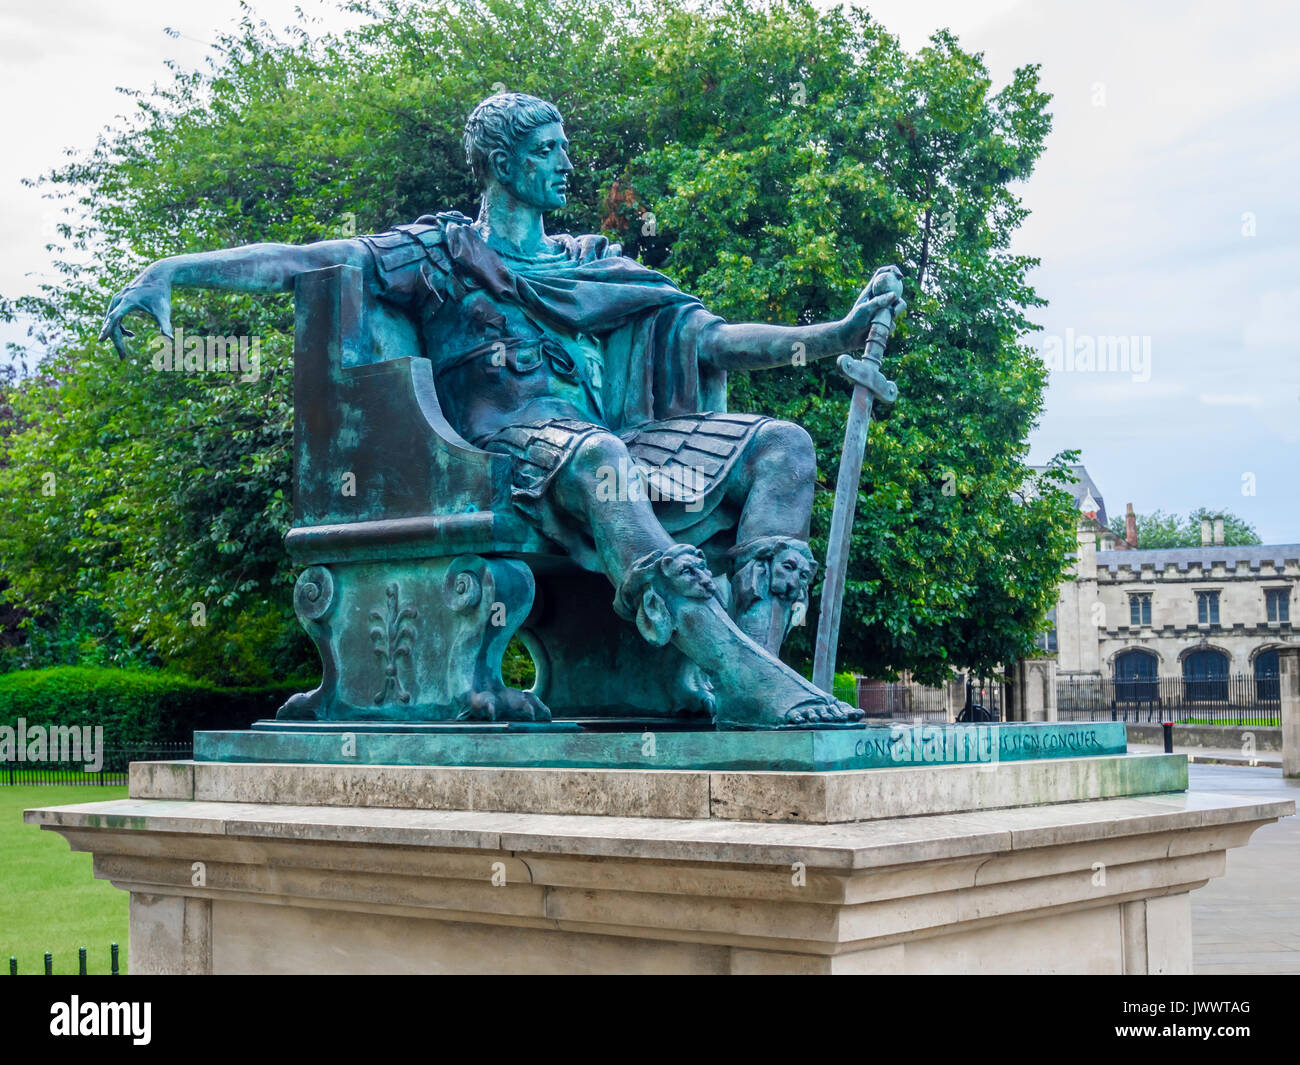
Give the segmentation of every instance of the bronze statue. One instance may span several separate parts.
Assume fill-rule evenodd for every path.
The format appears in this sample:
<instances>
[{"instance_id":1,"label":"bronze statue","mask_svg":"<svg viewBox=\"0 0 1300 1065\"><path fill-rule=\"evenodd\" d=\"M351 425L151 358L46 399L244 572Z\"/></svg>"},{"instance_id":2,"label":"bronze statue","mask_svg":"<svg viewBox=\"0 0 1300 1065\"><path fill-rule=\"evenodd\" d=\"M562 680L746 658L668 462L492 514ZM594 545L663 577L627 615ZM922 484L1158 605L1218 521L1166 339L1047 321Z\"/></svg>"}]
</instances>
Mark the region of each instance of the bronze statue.
<instances>
[{"instance_id":1,"label":"bronze statue","mask_svg":"<svg viewBox=\"0 0 1300 1065\"><path fill-rule=\"evenodd\" d=\"M626 669L625 687L664 667L675 673L656 706L667 713L707 715L723 728L841 726L863 717L783 664L776 655L792 626L803 622L815 564L807 543L816 474L812 442L802 427L772 418L725 411L726 371L791 365L796 354L810 361L862 349L877 312L903 310L896 267L882 268L842 321L798 327L726 323L662 275L626 257L602 235L548 235L542 216L564 204L572 167L560 114L550 103L515 92L485 99L469 117L464 138L467 160L484 191L477 219L443 211L381 234L296 246L264 244L164 259L147 268L111 302L102 335L124 352L122 319L134 310L149 314L169 336L171 289L184 285L249 292L290 292L304 275L342 267L359 271L365 310L365 351L337 357L366 367L411 357L427 359L448 438L464 451L506 457L505 504L490 503L499 530L518 520L544 549L610 581L615 613L653 648L677 649L655 665L627 666L627 654L611 652L599 668ZM411 719L550 719L550 712L538 694L515 692L500 684L500 636L485 632L475 650L487 663L425 705L402 684L400 653L386 650L382 705L399 689L424 708ZM299 611L331 668L329 657L347 659L346 640L315 629L311 601ZM299 503L303 527L341 528L336 503ZM358 715L356 698L344 713L315 692L291 716L337 719ZM389 505L397 475L389 473L362 520L409 520ZM329 474L302 461L296 474L305 500ZM410 657L421 619L451 632L416 604L403 648ZM529 550L504 547L498 534L491 553L526 560ZM530 587L515 614L537 616ZM382 593L395 606L401 593L395 578ZM566 669L585 659L569 649Z\"/></svg>"}]
</instances>

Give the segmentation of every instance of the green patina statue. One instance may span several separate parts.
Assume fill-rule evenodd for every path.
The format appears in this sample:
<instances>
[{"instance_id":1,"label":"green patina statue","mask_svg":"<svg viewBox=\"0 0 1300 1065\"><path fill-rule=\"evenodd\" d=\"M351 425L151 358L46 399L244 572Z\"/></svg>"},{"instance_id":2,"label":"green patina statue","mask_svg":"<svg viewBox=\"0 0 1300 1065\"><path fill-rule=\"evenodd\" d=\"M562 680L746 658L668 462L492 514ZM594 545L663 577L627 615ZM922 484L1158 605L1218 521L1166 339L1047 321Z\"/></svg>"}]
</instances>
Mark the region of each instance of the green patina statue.
<instances>
[{"instance_id":1,"label":"green patina statue","mask_svg":"<svg viewBox=\"0 0 1300 1065\"><path fill-rule=\"evenodd\" d=\"M170 336L170 296L173 286L297 294L298 331L295 368L296 527L287 540L295 558L310 564L296 588L295 606L326 662L322 688L289 701L280 718L323 721L549 720L555 716L684 717L725 728L842 727L863 717L783 664L776 656L792 626L803 623L815 562L807 544L815 480L813 443L800 426L757 415L725 412L726 373L820 359L863 348L874 317L903 309L896 268L882 269L842 321L798 327L726 323L658 272L642 267L601 236L548 235L542 215L564 204L571 165L561 116L551 103L504 92L482 102L469 117L464 140L468 162L484 190L477 220L446 211L381 234L295 246L264 244L164 259L146 269L111 302L103 332L123 354L123 318L144 311ZM517 629L538 661L538 685L523 693L501 683L501 654ZM603 596L588 574L608 580Z\"/></svg>"}]
</instances>

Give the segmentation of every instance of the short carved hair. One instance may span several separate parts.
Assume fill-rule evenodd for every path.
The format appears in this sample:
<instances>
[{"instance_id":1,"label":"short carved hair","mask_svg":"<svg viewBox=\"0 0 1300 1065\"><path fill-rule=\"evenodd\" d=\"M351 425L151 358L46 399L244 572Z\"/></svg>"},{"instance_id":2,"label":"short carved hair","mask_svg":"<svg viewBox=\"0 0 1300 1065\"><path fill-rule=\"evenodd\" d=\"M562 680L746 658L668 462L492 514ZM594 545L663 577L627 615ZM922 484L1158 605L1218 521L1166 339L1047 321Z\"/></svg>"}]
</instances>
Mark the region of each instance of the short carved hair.
<instances>
[{"instance_id":1,"label":"short carved hair","mask_svg":"<svg viewBox=\"0 0 1300 1065\"><path fill-rule=\"evenodd\" d=\"M552 104L530 95L512 92L502 92L488 98L477 105L467 120L463 142L467 160L476 179L483 183L489 174L488 161L490 153L499 149L509 151L533 129L549 123L562 121L561 115Z\"/></svg>"}]
</instances>

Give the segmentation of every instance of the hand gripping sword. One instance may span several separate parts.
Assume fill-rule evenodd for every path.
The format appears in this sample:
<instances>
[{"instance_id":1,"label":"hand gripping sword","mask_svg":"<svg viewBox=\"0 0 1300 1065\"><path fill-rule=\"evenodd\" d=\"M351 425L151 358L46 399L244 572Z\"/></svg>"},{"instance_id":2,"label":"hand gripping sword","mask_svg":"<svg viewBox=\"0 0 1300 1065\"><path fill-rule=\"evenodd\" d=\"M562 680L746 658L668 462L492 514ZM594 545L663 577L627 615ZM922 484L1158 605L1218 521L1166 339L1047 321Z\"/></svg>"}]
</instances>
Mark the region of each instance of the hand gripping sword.
<instances>
[{"instance_id":1,"label":"hand gripping sword","mask_svg":"<svg viewBox=\"0 0 1300 1065\"><path fill-rule=\"evenodd\" d=\"M845 353L836 360L839 371L854 384L837 483L828 547L814 657L813 684L829 694L833 693L834 673L850 547L850 538L855 513L859 483L874 401L893 403L898 397L898 387L882 375L880 368L886 344L892 329L894 312L891 308L881 308L872 319L863 357L855 358ZM883 276L873 297L891 291L902 297L902 277L892 272Z\"/></svg>"}]
</instances>

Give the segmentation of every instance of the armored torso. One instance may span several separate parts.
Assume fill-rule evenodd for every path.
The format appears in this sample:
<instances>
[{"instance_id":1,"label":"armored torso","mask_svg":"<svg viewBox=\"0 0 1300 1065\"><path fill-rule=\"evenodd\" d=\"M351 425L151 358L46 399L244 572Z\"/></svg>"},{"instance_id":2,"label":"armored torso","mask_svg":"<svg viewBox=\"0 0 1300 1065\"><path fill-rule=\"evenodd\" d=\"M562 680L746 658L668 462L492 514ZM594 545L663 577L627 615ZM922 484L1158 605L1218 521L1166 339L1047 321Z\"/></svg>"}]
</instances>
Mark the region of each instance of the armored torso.
<instances>
[{"instance_id":1,"label":"armored torso","mask_svg":"<svg viewBox=\"0 0 1300 1065\"><path fill-rule=\"evenodd\" d=\"M606 423L602 394L604 364L598 342L531 314L517 302L495 298L470 277L457 270L444 248L447 224L470 225L469 217L448 211L378 235L361 238L373 252L378 280L377 297L400 306L415 317L424 355L430 359L440 403L449 421L466 440L477 443L508 426L551 418L569 418L597 424ZM559 263L567 257L562 249L549 256ZM547 260L548 255L526 261L535 263Z\"/></svg>"}]
</instances>

